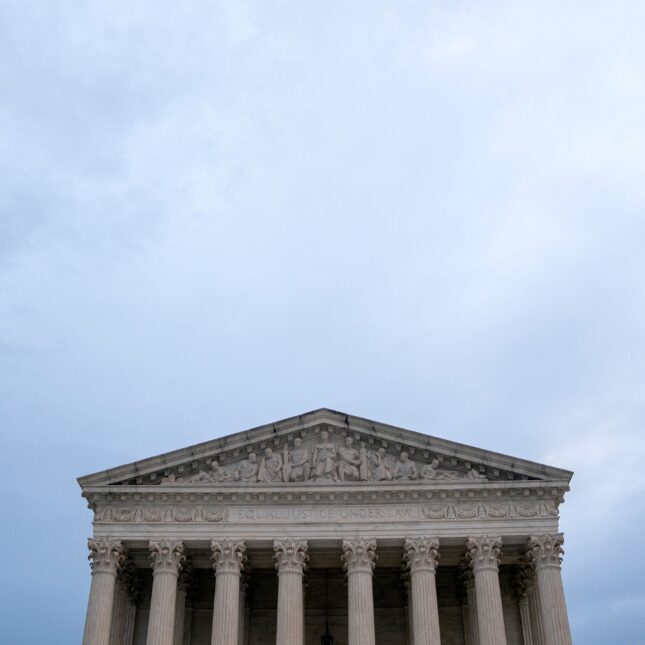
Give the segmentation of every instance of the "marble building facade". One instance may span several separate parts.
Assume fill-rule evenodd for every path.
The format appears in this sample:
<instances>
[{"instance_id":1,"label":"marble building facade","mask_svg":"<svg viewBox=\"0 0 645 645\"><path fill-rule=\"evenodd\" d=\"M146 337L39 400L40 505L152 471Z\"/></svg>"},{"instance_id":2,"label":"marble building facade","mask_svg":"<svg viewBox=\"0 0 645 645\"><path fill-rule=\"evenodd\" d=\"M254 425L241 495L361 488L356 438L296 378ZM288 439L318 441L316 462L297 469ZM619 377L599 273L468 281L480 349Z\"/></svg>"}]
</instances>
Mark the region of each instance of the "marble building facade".
<instances>
[{"instance_id":1,"label":"marble building facade","mask_svg":"<svg viewBox=\"0 0 645 645\"><path fill-rule=\"evenodd\" d=\"M559 510L573 473L569 471L523 460L330 410L323 409L80 478L79 483L93 515L93 534L89 542L91 581L83 645L323 645L333 641L334 645L571 645L571 639L561 575L563 537L558 528Z\"/></svg>"}]
</instances>

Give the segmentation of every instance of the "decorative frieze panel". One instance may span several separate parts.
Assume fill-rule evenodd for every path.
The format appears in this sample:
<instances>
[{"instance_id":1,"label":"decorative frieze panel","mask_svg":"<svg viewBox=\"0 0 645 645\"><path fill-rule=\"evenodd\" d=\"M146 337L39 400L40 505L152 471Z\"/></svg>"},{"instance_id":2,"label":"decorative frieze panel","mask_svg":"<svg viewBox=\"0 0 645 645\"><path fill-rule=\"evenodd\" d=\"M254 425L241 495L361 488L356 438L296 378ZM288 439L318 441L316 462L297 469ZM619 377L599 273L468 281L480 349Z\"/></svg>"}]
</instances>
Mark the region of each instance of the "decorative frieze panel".
<instances>
[{"instance_id":1,"label":"decorative frieze panel","mask_svg":"<svg viewBox=\"0 0 645 645\"><path fill-rule=\"evenodd\" d=\"M174 506L169 503L166 507L107 506L96 511L94 524L173 524L204 523L219 524L292 523L385 522L477 520L481 519L496 520L543 518L558 518L558 513L554 500L539 501L484 502L478 503L456 502L376 504L361 504L271 505L237 505L219 506L189 505Z\"/></svg>"}]
</instances>

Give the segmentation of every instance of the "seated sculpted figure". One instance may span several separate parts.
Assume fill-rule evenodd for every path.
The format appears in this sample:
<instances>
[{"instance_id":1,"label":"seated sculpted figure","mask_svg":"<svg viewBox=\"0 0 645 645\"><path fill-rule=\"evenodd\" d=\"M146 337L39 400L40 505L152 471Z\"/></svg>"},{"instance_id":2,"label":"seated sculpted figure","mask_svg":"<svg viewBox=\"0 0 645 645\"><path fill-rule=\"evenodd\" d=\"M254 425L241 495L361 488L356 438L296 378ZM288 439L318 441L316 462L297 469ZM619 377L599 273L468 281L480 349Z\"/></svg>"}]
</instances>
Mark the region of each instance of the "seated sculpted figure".
<instances>
[{"instance_id":1,"label":"seated sculpted figure","mask_svg":"<svg viewBox=\"0 0 645 645\"><path fill-rule=\"evenodd\" d=\"M258 466L256 454L252 452L248 456L248 458L241 461L234 475L235 480L248 483L257 483Z\"/></svg>"},{"instance_id":2,"label":"seated sculpted figure","mask_svg":"<svg viewBox=\"0 0 645 645\"><path fill-rule=\"evenodd\" d=\"M392 480L392 474L386 462L386 453L385 449L381 447L375 452L371 453L372 479L379 481Z\"/></svg>"},{"instance_id":3,"label":"seated sculpted figure","mask_svg":"<svg viewBox=\"0 0 645 645\"><path fill-rule=\"evenodd\" d=\"M184 479L185 482L208 482L210 483L215 482L219 483L232 480L230 474L223 468L219 464L215 459L211 463L208 471L201 470L195 475Z\"/></svg>"},{"instance_id":4,"label":"seated sculpted figure","mask_svg":"<svg viewBox=\"0 0 645 645\"><path fill-rule=\"evenodd\" d=\"M456 471L450 470L439 470L439 460L435 457L430 464L426 464L421 470L420 475L422 479L429 480L452 480L459 479L459 475Z\"/></svg>"},{"instance_id":5,"label":"seated sculpted figure","mask_svg":"<svg viewBox=\"0 0 645 645\"><path fill-rule=\"evenodd\" d=\"M310 475L309 450L303 446L303 439L297 436L294 440L294 448L290 453L286 444L283 449L283 481L288 482L308 481Z\"/></svg>"},{"instance_id":6,"label":"seated sculpted figure","mask_svg":"<svg viewBox=\"0 0 645 645\"><path fill-rule=\"evenodd\" d=\"M467 479L475 480L479 480L486 481L487 479L486 475L482 473L477 469L473 467L468 471L467 475Z\"/></svg>"},{"instance_id":7,"label":"seated sculpted figure","mask_svg":"<svg viewBox=\"0 0 645 645\"><path fill-rule=\"evenodd\" d=\"M337 455L335 445L329 441L329 434L327 430L322 430L320 435L321 441L315 445L313 455L313 481L337 481L336 464L335 460Z\"/></svg>"},{"instance_id":8,"label":"seated sculpted figure","mask_svg":"<svg viewBox=\"0 0 645 645\"><path fill-rule=\"evenodd\" d=\"M345 446L341 446L338 450L339 461L338 466L338 476L341 481L349 480L352 481L358 481L360 476L359 469L361 462L359 451L353 447L353 440L350 436L345 439Z\"/></svg>"},{"instance_id":9,"label":"seated sculpted figure","mask_svg":"<svg viewBox=\"0 0 645 645\"><path fill-rule=\"evenodd\" d=\"M417 478L417 471L415 463L409 459L407 452L401 452L400 459L395 466L393 477L396 480L413 480Z\"/></svg>"},{"instance_id":10,"label":"seated sculpted figure","mask_svg":"<svg viewBox=\"0 0 645 645\"><path fill-rule=\"evenodd\" d=\"M266 448L265 453L261 461L258 473L258 481L262 482L271 483L282 481L282 457L278 454L273 453L272 448Z\"/></svg>"}]
</instances>

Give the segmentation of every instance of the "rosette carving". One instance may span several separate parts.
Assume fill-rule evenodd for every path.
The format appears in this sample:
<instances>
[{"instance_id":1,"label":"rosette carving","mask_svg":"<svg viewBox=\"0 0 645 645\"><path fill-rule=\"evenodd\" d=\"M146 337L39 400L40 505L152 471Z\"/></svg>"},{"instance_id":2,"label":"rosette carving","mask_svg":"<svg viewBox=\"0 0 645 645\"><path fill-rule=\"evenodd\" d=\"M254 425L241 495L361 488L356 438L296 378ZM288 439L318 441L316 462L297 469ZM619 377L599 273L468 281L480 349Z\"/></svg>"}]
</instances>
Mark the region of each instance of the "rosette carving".
<instances>
[{"instance_id":1,"label":"rosette carving","mask_svg":"<svg viewBox=\"0 0 645 645\"><path fill-rule=\"evenodd\" d=\"M213 566L217 574L224 573L233 573L239 575L243 567L246 557L245 552L246 548L244 542L228 539L218 541L212 539L211 544Z\"/></svg>"},{"instance_id":2,"label":"rosette carving","mask_svg":"<svg viewBox=\"0 0 645 645\"><path fill-rule=\"evenodd\" d=\"M126 551L122 542L107 538L100 539L89 539L88 542L90 566L93 573L98 572L110 573L116 576L126 558Z\"/></svg>"},{"instance_id":3,"label":"rosette carving","mask_svg":"<svg viewBox=\"0 0 645 645\"><path fill-rule=\"evenodd\" d=\"M426 570L435 573L439 558L439 538L418 537L416 538L409 538L405 540L404 549L404 559L411 572Z\"/></svg>"},{"instance_id":4,"label":"rosette carving","mask_svg":"<svg viewBox=\"0 0 645 645\"><path fill-rule=\"evenodd\" d=\"M468 538L466 546L466 557L474 572L485 569L493 569L497 572L501 559L501 551L502 541L501 537L482 536Z\"/></svg>"},{"instance_id":5,"label":"rosette carving","mask_svg":"<svg viewBox=\"0 0 645 645\"><path fill-rule=\"evenodd\" d=\"M166 540L152 541L149 542L150 558L155 575L160 572L167 573L178 574L179 570L185 559L183 543L181 541Z\"/></svg>"},{"instance_id":6,"label":"rosette carving","mask_svg":"<svg viewBox=\"0 0 645 645\"><path fill-rule=\"evenodd\" d=\"M537 569L544 567L560 567L564 553L562 546L564 541L564 537L561 533L555 534L548 534L530 535L527 544L527 556L530 563Z\"/></svg>"},{"instance_id":7,"label":"rosette carving","mask_svg":"<svg viewBox=\"0 0 645 645\"><path fill-rule=\"evenodd\" d=\"M293 573L302 574L307 564L309 557L307 553L307 542L304 540L285 539L287 540L274 540L274 549L275 553L274 558L279 574L288 573Z\"/></svg>"},{"instance_id":8,"label":"rosette carving","mask_svg":"<svg viewBox=\"0 0 645 645\"><path fill-rule=\"evenodd\" d=\"M372 573L378 556L375 551L377 544L375 540L359 537L352 539L343 539L342 546L343 553L341 557L344 563L344 569L348 574L357 571L362 571Z\"/></svg>"}]
</instances>

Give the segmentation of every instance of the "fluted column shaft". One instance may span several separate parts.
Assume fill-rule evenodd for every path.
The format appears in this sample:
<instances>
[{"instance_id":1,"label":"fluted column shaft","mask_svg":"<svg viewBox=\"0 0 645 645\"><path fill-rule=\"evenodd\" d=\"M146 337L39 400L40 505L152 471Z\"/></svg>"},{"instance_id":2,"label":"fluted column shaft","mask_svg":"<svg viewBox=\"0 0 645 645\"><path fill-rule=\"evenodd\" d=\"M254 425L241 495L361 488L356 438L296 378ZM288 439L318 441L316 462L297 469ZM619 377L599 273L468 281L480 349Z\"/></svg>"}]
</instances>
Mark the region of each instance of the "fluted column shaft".
<instances>
[{"instance_id":1,"label":"fluted column shaft","mask_svg":"<svg viewBox=\"0 0 645 645\"><path fill-rule=\"evenodd\" d=\"M192 575L192 564L188 562L184 564L178 576L175 615L174 635L173 642L174 645L183 645L184 638L186 611L186 601L188 588L190 584Z\"/></svg>"},{"instance_id":2,"label":"fluted column shaft","mask_svg":"<svg viewBox=\"0 0 645 645\"><path fill-rule=\"evenodd\" d=\"M544 634L544 645L571 645L572 641L561 575L561 568L563 536L559 534L542 534L529 537L528 550L529 557L535 568L535 584L538 594Z\"/></svg>"},{"instance_id":3,"label":"fluted column shaft","mask_svg":"<svg viewBox=\"0 0 645 645\"><path fill-rule=\"evenodd\" d=\"M544 630L537 589L534 583L529 586L528 591L529 610L530 614L531 629L534 645L545 645Z\"/></svg>"},{"instance_id":4,"label":"fluted column shaft","mask_svg":"<svg viewBox=\"0 0 645 645\"><path fill-rule=\"evenodd\" d=\"M522 632L524 645L534 645L532 635L529 605L528 596L524 596L518 599L518 603L520 614Z\"/></svg>"},{"instance_id":5,"label":"fluted column shaft","mask_svg":"<svg viewBox=\"0 0 645 645\"><path fill-rule=\"evenodd\" d=\"M134 631L137 609L135 603L131 598L127 598L126 605L124 623L124 636L123 645L132 645L134 636Z\"/></svg>"},{"instance_id":6,"label":"fluted column shaft","mask_svg":"<svg viewBox=\"0 0 645 645\"><path fill-rule=\"evenodd\" d=\"M477 607L474 576L471 568L464 569L464 584L468 607L468 637L466 645L480 645L479 638L479 631Z\"/></svg>"},{"instance_id":7,"label":"fluted column shaft","mask_svg":"<svg viewBox=\"0 0 645 645\"><path fill-rule=\"evenodd\" d=\"M375 645L374 605L373 598L372 580L373 570L376 558L376 541L358 537L358 538L342 540L343 558L348 578L348 623L349 645Z\"/></svg>"},{"instance_id":8,"label":"fluted column shaft","mask_svg":"<svg viewBox=\"0 0 645 645\"><path fill-rule=\"evenodd\" d=\"M125 558L125 550L122 542L108 539L91 540L87 541L90 552L89 557L91 561L92 577L82 645L110 645L111 625L117 575Z\"/></svg>"},{"instance_id":9,"label":"fluted column shaft","mask_svg":"<svg viewBox=\"0 0 645 645\"><path fill-rule=\"evenodd\" d=\"M413 602L413 645L440 645L439 615L436 588L436 570L438 559L439 540L435 538L420 538L406 539L404 547L404 556L410 572L410 585Z\"/></svg>"},{"instance_id":10,"label":"fluted column shaft","mask_svg":"<svg viewBox=\"0 0 645 645\"><path fill-rule=\"evenodd\" d=\"M246 618L245 614L246 604L246 591L248 584L245 579L246 576L242 576L240 580L239 602L238 621L238 645L244 645L245 639L245 630Z\"/></svg>"},{"instance_id":11,"label":"fluted column shaft","mask_svg":"<svg viewBox=\"0 0 645 645\"><path fill-rule=\"evenodd\" d=\"M235 645L238 641L239 620L240 580L241 572L245 558L245 545L243 541L225 540L211 542L213 564L216 578L212 632L211 645Z\"/></svg>"},{"instance_id":12,"label":"fluted column shaft","mask_svg":"<svg viewBox=\"0 0 645 645\"><path fill-rule=\"evenodd\" d=\"M276 645L303 645L304 639L303 574L307 559L307 544L305 540L274 540L275 560L279 578Z\"/></svg>"},{"instance_id":13,"label":"fluted column shaft","mask_svg":"<svg viewBox=\"0 0 645 645\"><path fill-rule=\"evenodd\" d=\"M115 591L110 633L110 645L123 645L126 606L127 600L127 589L124 583L118 577L115 586Z\"/></svg>"},{"instance_id":14,"label":"fluted column shaft","mask_svg":"<svg viewBox=\"0 0 645 645\"><path fill-rule=\"evenodd\" d=\"M520 616L523 641L523 645L533 645L532 629L531 624L529 602L529 590L532 582L533 574L531 565L522 558L515 578L514 587L515 596L517 600Z\"/></svg>"},{"instance_id":15,"label":"fluted column shaft","mask_svg":"<svg viewBox=\"0 0 645 645\"><path fill-rule=\"evenodd\" d=\"M501 538L485 536L469 538L467 544L467 554L471 563L475 580L475 585L480 645L506 645L506 639L498 571L501 552Z\"/></svg>"},{"instance_id":16,"label":"fluted column shaft","mask_svg":"<svg viewBox=\"0 0 645 645\"><path fill-rule=\"evenodd\" d=\"M150 554L153 571L153 582L146 645L173 645L178 573L184 560L184 549L180 541L162 540L149 542Z\"/></svg>"}]
</instances>

